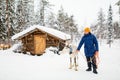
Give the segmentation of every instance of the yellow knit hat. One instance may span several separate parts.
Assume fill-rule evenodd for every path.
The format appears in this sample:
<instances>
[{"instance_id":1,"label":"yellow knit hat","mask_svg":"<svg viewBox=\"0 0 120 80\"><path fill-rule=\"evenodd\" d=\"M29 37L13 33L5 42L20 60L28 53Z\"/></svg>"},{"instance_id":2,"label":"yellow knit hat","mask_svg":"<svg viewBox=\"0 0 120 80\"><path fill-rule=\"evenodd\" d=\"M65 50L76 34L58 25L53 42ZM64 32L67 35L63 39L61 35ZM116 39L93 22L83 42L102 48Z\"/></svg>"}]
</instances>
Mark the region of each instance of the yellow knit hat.
<instances>
[{"instance_id":1,"label":"yellow knit hat","mask_svg":"<svg viewBox=\"0 0 120 80\"><path fill-rule=\"evenodd\" d=\"M84 32L91 32L90 28L88 27L87 26L84 30Z\"/></svg>"}]
</instances>

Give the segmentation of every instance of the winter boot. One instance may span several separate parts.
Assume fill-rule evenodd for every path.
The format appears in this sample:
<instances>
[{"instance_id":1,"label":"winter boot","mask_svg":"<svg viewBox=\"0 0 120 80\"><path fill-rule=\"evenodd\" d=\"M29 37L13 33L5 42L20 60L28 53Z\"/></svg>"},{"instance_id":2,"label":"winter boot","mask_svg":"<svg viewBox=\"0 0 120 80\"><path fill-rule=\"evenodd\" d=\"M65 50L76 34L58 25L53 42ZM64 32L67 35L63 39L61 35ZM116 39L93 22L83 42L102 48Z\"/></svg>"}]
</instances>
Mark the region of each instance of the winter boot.
<instances>
[{"instance_id":1,"label":"winter boot","mask_svg":"<svg viewBox=\"0 0 120 80\"><path fill-rule=\"evenodd\" d=\"M99 74L98 73L96 69L93 69L93 73L95 74Z\"/></svg>"},{"instance_id":2,"label":"winter boot","mask_svg":"<svg viewBox=\"0 0 120 80\"><path fill-rule=\"evenodd\" d=\"M89 71L93 70L89 67L89 68L85 70L87 71Z\"/></svg>"},{"instance_id":3,"label":"winter boot","mask_svg":"<svg viewBox=\"0 0 120 80\"><path fill-rule=\"evenodd\" d=\"M92 70L91 67L91 62L88 61L87 63L88 67L89 68L85 70L87 71L91 71Z\"/></svg>"}]
</instances>

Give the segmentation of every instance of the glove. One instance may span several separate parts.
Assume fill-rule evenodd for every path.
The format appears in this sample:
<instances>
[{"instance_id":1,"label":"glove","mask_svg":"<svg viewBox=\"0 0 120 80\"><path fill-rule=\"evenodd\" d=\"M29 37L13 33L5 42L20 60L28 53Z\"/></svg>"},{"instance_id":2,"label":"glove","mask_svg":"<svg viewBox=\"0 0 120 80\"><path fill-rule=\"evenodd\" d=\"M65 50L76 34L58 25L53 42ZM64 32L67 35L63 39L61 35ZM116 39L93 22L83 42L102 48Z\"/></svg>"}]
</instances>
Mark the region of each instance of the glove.
<instances>
[{"instance_id":1,"label":"glove","mask_svg":"<svg viewBox=\"0 0 120 80\"><path fill-rule=\"evenodd\" d=\"M75 52L74 52L69 56L72 58L76 57L77 53Z\"/></svg>"},{"instance_id":2,"label":"glove","mask_svg":"<svg viewBox=\"0 0 120 80\"><path fill-rule=\"evenodd\" d=\"M77 49L75 53L78 53L80 51L78 50Z\"/></svg>"}]
</instances>

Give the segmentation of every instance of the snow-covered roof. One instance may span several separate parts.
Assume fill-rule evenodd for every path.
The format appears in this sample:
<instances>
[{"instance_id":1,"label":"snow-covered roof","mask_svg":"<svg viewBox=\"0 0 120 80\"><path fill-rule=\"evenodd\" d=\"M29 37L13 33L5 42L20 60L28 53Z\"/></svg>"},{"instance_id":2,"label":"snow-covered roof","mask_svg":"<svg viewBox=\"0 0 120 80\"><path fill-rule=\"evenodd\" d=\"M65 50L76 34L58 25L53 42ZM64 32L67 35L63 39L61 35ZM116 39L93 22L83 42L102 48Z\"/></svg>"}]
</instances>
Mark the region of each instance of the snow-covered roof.
<instances>
[{"instance_id":1,"label":"snow-covered roof","mask_svg":"<svg viewBox=\"0 0 120 80\"><path fill-rule=\"evenodd\" d=\"M71 39L71 36L67 34L57 30L50 28L42 26L37 25L33 25L35 26L32 26L21 32L16 34L13 36L12 35L12 40L19 39L25 36L26 36L27 33L32 33L35 29L39 29L39 30L47 33L58 38L63 39L61 40L66 40Z\"/></svg>"}]
</instances>

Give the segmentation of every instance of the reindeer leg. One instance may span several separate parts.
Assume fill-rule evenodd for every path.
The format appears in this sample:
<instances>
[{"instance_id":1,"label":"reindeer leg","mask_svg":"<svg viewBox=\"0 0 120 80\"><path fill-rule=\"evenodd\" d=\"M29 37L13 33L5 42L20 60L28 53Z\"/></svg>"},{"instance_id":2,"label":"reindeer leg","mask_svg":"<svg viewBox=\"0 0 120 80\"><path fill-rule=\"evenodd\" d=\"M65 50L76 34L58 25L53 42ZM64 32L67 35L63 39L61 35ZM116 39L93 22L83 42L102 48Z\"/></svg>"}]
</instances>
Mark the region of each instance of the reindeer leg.
<instances>
[{"instance_id":1,"label":"reindeer leg","mask_svg":"<svg viewBox=\"0 0 120 80\"><path fill-rule=\"evenodd\" d=\"M69 69L72 69L73 65L72 67L72 58L70 56L70 65Z\"/></svg>"},{"instance_id":2,"label":"reindeer leg","mask_svg":"<svg viewBox=\"0 0 120 80\"><path fill-rule=\"evenodd\" d=\"M79 66L78 63L78 54L76 57L76 62L77 68Z\"/></svg>"},{"instance_id":3,"label":"reindeer leg","mask_svg":"<svg viewBox=\"0 0 120 80\"><path fill-rule=\"evenodd\" d=\"M74 61L75 67L75 71L79 71L78 70L77 68L76 57L74 57Z\"/></svg>"}]
</instances>

